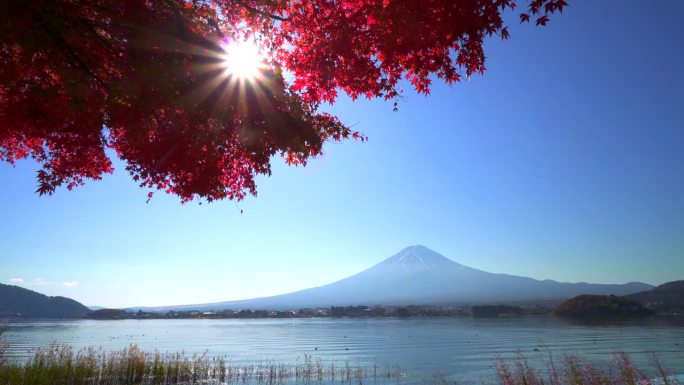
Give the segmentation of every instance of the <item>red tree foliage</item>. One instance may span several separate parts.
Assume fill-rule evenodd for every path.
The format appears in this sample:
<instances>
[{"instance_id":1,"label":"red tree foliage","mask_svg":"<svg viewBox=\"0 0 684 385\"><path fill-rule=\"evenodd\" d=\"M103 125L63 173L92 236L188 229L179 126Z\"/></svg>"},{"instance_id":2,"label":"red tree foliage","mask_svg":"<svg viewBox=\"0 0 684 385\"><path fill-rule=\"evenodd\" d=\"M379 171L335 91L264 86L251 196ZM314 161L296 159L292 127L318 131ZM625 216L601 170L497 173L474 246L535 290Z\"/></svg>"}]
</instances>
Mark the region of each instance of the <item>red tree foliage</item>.
<instances>
[{"instance_id":1,"label":"red tree foliage","mask_svg":"<svg viewBox=\"0 0 684 385\"><path fill-rule=\"evenodd\" d=\"M340 90L354 98L361 96L397 99L401 79L408 79L418 92L427 93L434 76L448 83L485 70L483 40L489 35L509 36L501 15L517 5L508 0L21 0L0 0L0 159L10 163L29 156L43 165L38 174L39 194L50 194L63 184L69 189L114 170L106 150L111 149L127 164L126 169L142 187L162 190L179 196L183 202L194 199L242 199L247 193L256 194L254 176L269 173L271 156L282 154L290 164L304 164L308 158L320 154L324 141L364 137L343 125L337 118L317 111L320 102L334 102ZM255 81L245 81L225 72L222 63L226 41L253 36L269 54L268 66ZM564 10L565 0L531 0L520 17L521 22L535 19L537 25L545 25L550 14ZM284 79L283 70L292 73L291 83Z\"/></svg>"}]
</instances>

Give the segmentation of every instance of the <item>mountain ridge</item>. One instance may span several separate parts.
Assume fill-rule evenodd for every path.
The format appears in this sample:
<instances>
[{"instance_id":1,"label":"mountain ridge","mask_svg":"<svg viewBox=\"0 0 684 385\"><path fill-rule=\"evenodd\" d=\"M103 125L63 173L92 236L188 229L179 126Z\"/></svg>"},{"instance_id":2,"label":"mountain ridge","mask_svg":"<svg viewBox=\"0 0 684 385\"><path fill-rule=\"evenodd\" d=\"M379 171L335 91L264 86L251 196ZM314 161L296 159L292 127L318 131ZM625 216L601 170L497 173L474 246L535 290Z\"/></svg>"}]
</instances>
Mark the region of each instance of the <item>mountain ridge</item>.
<instances>
[{"instance_id":1,"label":"mountain ridge","mask_svg":"<svg viewBox=\"0 0 684 385\"><path fill-rule=\"evenodd\" d=\"M619 284L566 283L552 280L541 280L513 275L487 272L460 264L422 245L413 245L359 273L328 284L279 295L241 300L185 305L150 307L132 307L127 309L161 312L175 310L184 310L263 309L276 310L297 308L360 305L405 305L412 304L429 305L470 304L500 302L516 302L540 300L563 300L582 294L609 294L622 295L652 289L651 285L639 282Z\"/></svg>"},{"instance_id":2,"label":"mountain ridge","mask_svg":"<svg viewBox=\"0 0 684 385\"><path fill-rule=\"evenodd\" d=\"M684 280L679 280L662 284L650 290L633 293L625 297L635 300L639 302L648 308L659 313L677 313L681 314L684 310Z\"/></svg>"},{"instance_id":3,"label":"mountain ridge","mask_svg":"<svg viewBox=\"0 0 684 385\"><path fill-rule=\"evenodd\" d=\"M82 318L91 311L82 304L70 298L59 296L48 296L28 289L13 285L0 284L0 315L5 316L32 317L67 318Z\"/></svg>"}]
</instances>

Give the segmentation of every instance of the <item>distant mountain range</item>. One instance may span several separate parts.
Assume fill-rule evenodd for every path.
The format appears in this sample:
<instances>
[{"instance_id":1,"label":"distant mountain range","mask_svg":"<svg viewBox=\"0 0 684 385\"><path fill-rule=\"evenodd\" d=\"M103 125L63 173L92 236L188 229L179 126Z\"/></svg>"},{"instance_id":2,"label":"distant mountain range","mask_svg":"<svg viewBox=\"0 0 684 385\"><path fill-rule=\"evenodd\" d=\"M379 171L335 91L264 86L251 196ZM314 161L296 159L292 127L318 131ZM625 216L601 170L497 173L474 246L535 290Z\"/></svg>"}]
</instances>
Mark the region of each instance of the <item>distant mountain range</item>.
<instances>
[{"instance_id":1,"label":"distant mountain range","mask_svg":"<svg viewBox=\"0 0 684 385\"><path fill-rule=\"evenodd\" d=\"M0 284L0 317L11 316L34 317L59 318L82 318L91 311L88 308L75 300L60 296L50 297L21 287L10 285Z\"/></svg>"},{"instance_id":2,"label":"distant mountain range","mask_svg":"<svg viewBox=\"0 0 684 385\"><path fill-rule=\"evenodd\" d=\"M605 294L624 295L653 289L652 285L636 282L616 284L564 283L551 280L539 280L514 275L490 273L459 264L423 246L411 246L378 264L357 274L330 284L282 295L244 300L192 305L133 308L129 310L138 310L162 312L173 310L183 311L194 310L202 311L232 309L262 309L277 310L298 308L352 305L395 305L418 304L446 305L453 304L504 303L532 301L563 300L582 294Z\"/></svg>"}]
</instances>

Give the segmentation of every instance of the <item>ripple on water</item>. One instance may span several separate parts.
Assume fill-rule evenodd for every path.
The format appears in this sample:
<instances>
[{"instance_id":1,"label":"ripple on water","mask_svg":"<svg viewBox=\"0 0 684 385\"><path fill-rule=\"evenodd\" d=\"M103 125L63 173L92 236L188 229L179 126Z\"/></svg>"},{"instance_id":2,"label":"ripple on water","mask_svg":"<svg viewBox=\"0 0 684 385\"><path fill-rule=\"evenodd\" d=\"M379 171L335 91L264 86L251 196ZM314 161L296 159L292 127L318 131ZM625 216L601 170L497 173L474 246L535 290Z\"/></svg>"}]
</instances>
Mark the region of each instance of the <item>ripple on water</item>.
<instances>
[{"instance_id":1,"label":"ripple on water","mask_svg":"<svg viewBox=\"0 0 684 385\"><path fill-rule=\"evenodd\" d=\"M684 373L684 327L680 321L657 320L626 322L608 325L569 322L549 317L526 317L509 319L434 318L398 319L279 319L257 320L179 320L67 321L13 322L6 336L11 344L9 355L24 360L34 348L56 342L79 348L89 346L100 347L104 350L116 350L135 343L143 349L170 352L182 351L189 355L207 353L211 356L226 356L230 361L238 364L270 361L293 364L306 353L326 361L354 360L363 364L398 365L407 372L431 375L437 371L454 379L466 382L478 381L484 376L491 376L493 364L497 358L511 359L522 353L539 366L550 354L557 358L568 353L606 362L614 351L630 352L636 364L646 366L651 352L658 353L668 367Z\"/></svg>"}]
</instances>

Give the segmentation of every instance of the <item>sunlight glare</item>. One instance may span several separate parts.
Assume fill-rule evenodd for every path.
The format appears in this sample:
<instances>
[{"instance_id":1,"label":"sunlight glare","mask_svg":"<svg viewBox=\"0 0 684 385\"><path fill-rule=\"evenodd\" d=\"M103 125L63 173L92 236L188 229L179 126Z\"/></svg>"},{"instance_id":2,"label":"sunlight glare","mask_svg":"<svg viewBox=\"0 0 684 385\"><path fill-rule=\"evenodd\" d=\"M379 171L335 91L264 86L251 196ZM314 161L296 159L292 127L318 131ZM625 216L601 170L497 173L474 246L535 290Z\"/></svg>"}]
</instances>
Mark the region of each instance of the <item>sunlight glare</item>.
<instances>
[{"instance_id":1,"label":"sunlight glare","mask_svg":"<svg viewBox=\"0 0 684 385\"><path fill-rule=\"evenodd\" d=\"M259 76L261 69L265 66L264 57L256 43L251 39L246 41L232 41L223 47L224 53L222 57L226 75L231 75L243 79L252 80Z\"/></svg>"}]
</instances>

